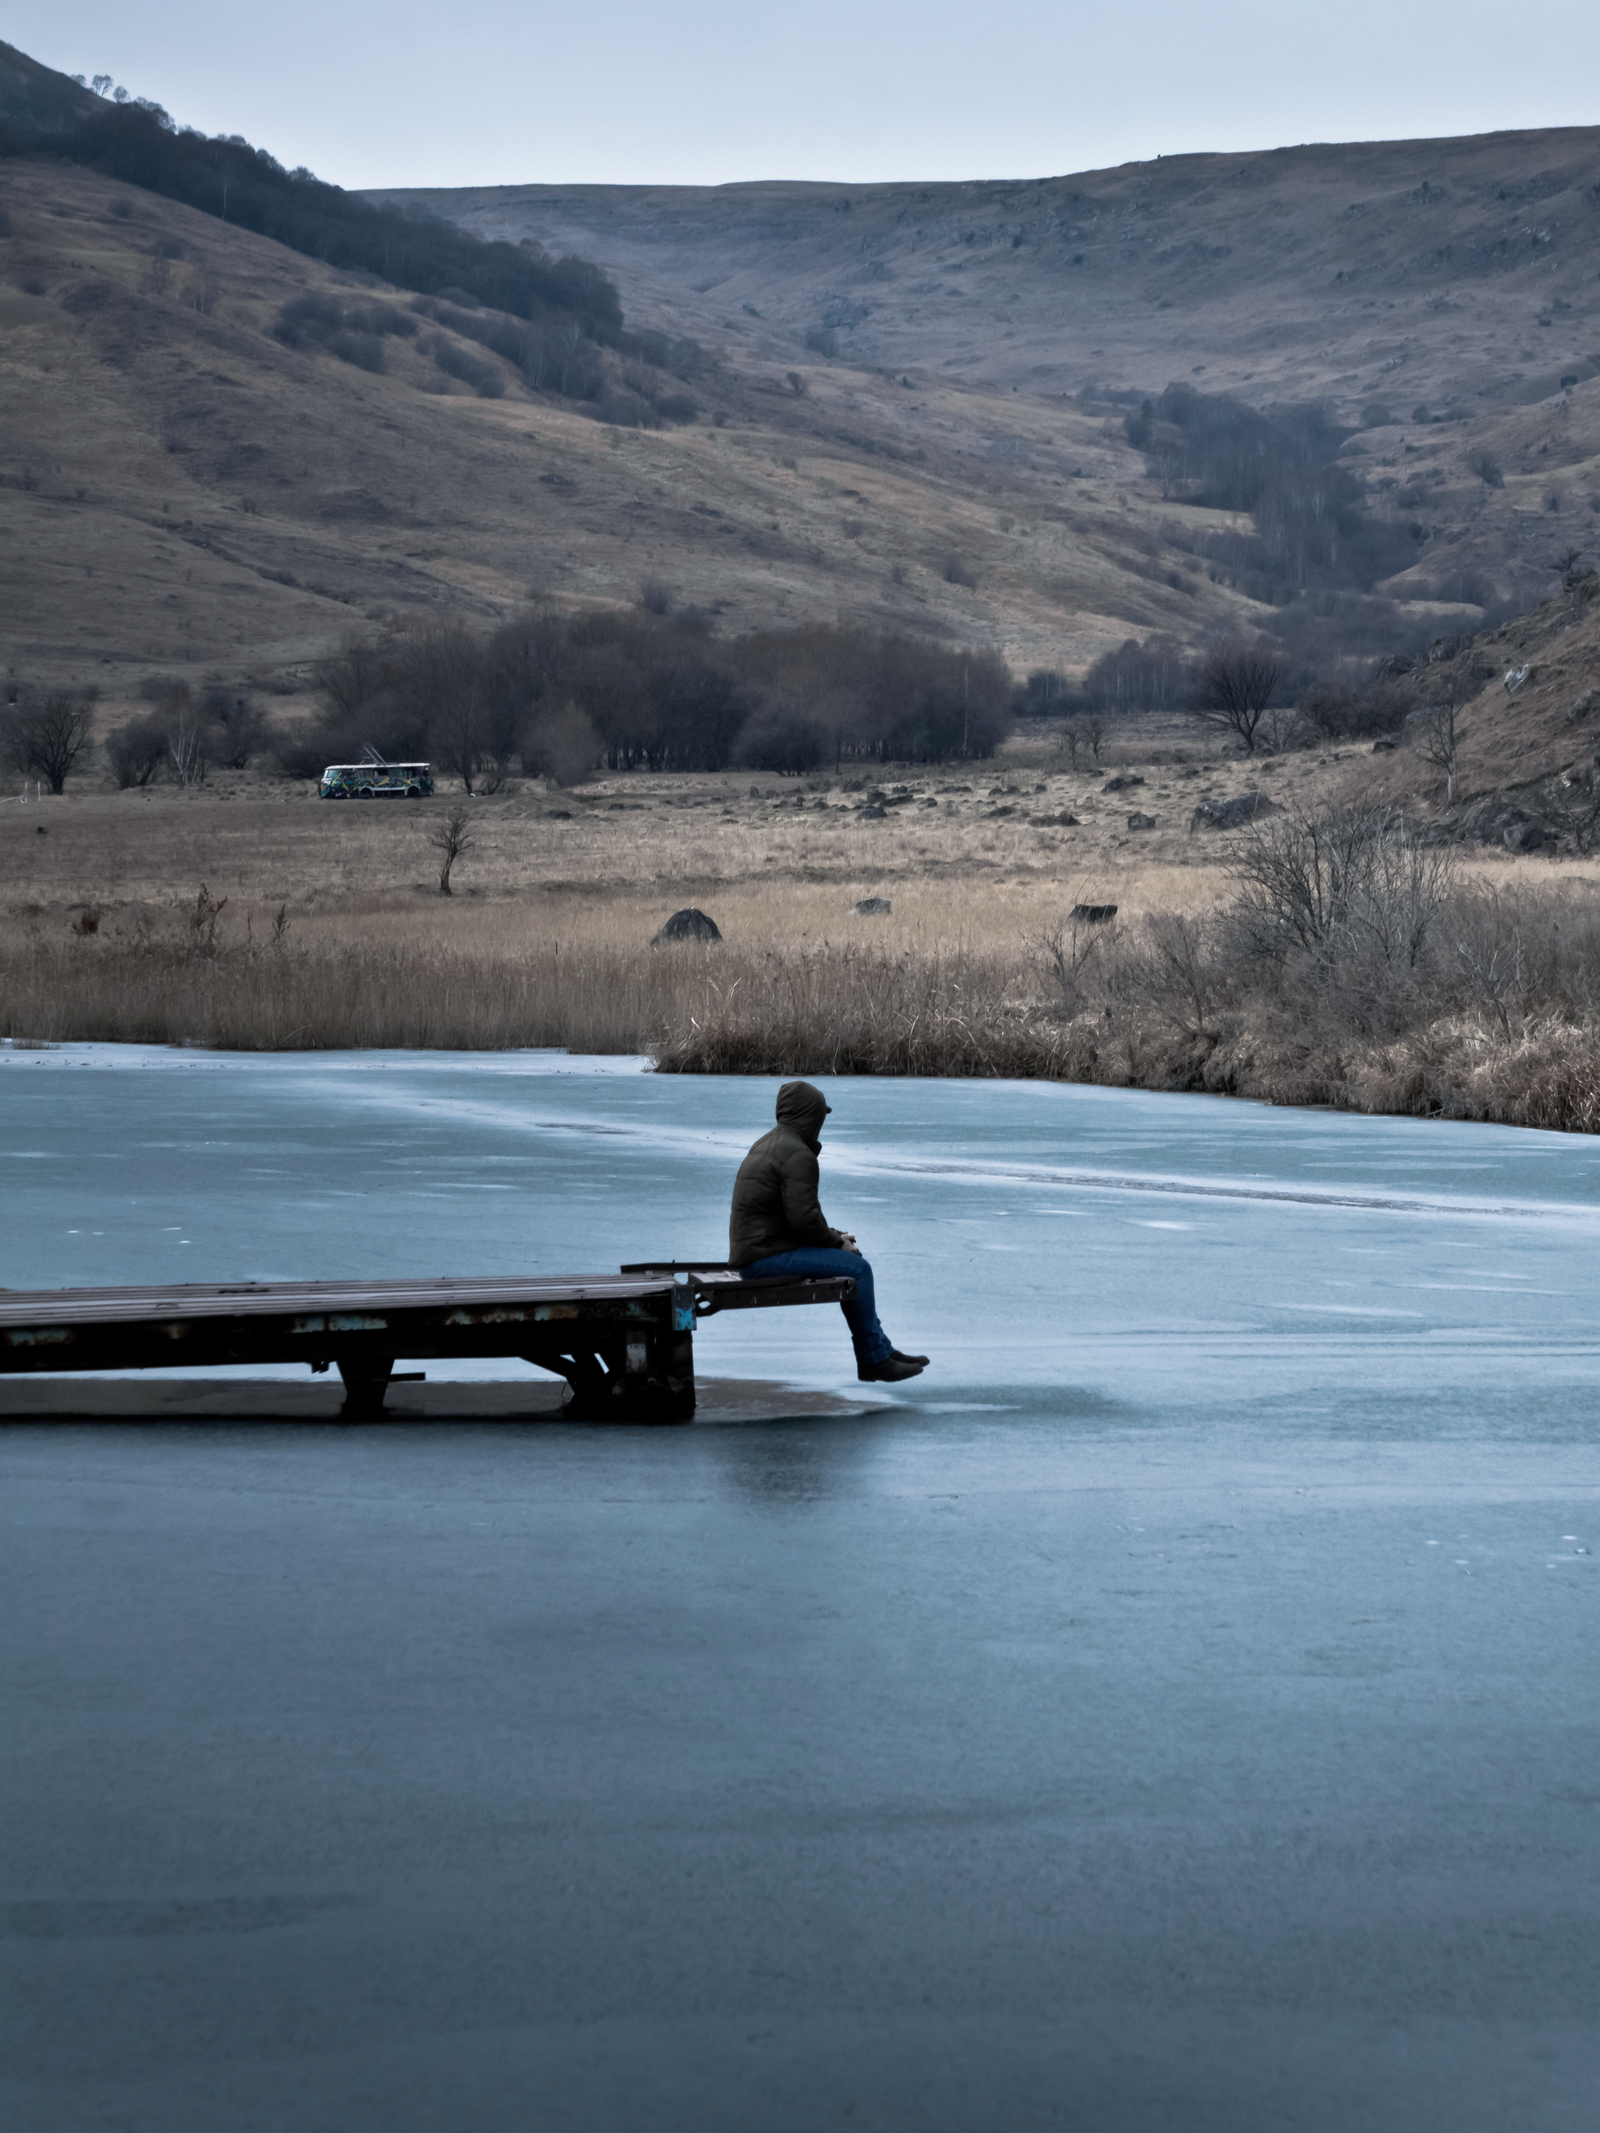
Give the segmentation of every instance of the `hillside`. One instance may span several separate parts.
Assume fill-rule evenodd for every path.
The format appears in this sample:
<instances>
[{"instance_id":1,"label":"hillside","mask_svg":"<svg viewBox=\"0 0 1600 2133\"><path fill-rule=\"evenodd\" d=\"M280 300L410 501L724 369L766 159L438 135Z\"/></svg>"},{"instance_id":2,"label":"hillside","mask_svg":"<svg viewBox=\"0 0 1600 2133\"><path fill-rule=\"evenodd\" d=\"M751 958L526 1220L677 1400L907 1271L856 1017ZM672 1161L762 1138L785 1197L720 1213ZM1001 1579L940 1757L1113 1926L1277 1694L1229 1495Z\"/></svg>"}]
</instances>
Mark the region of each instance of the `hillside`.
<instances>
[{"instance_id":1,"label":"hillside","mask_svg":"<svg viewBox=\"0 0 1600 2133\"><path fill-rule=\"evenodd\" d=\"M0 161L0 562L8 587L0 655L23 678L99 680L115 692L174 664L236 672L300 667L367 621L445 615L491 620L542 590L574 604L634 603L647 579L735 631L813 619L877 624L999 647L1015 665L1079 667L1132 632L1202 630L1254 612L1236 593L1163 563L1154 518L1125 491L1133 456L1096 413L1066 404L1028 409L1026 462L1013 454L1020 418L992 395L955 384L919 390L828 363L739 350L692 380L699 420L650 431L597 421L593 407L528 389L514 368L443 325L385 338L381 372L273 337L283 306L313 297L405 314L410 300L363 275L343 274L196 210L47 158ZM455 363L497 398L439 368L441 342Z\"/></svg>"},{"instance_id":2,"label":"hillside","mask_svg":"<svg viewBox=\"0 0 1600 2133\"><path fill-rule=\"evenodd\" d=\"M88 91L0 46L0 127L32 126L35 152L0 158L0 556L9 588L0 653L18 678L99 680L114 697L175 666L303 686L311 661L363 626L422 618L500 619L538 592L573 608L667 601L728 633L817 620L900 629L1074 674L1131 636L1183 643L1266 627L1289 645L1292 671L1469 629L1544 596L1600 529L1600 353L1594 318L1600 235L1590 131L1182 159L1036 183L897 187L531 188L374 196L426 253L478 232L541 275L557 253L590 256L619 283L628 330L586 349L587 383L526 358L526 325L458 292L419 297L83 163L82 133L105 108ZM1172 380L1271 410L1322 400L1331 412L1297 503L1343 497L1339 564L1274 578L1259 562L1260 507L1225 507L1162 458L1166 400L1141 428L1140 403ZM79 162L36 151L49 130L77 131ZM1273 449L1296 450L1312 432L1284 418Z\"/></svg>"},{"instance_id":3,"label":"hillside","mask_svg":"<svg viewBox=\"0 0 1600 2133\"><path fill-rule=\"evenodd\" d=\"M1393 590L1405 596L1468 600L1545 591L1551 550L1591 540L1600 499L1600 129L1568 129L1443 140L1294 148L1247 156L1185 156L1040 181L858 187L759 183L716 188L523 186L374 195L423 204L485 234L580 248L616 277L630 311L781 361L809 342L835 349L838 363L926 382L957 379L1011 402L1014 462L1033 456L1024 412L1104 389L1147 395L1178 379L1260 405L1321 399L1360 435L1346 448L1377 500L1421 515L1423 551ZM1149 485L1130 456L1122 477L1148 500Z\"/></svg>"}]
</instances>

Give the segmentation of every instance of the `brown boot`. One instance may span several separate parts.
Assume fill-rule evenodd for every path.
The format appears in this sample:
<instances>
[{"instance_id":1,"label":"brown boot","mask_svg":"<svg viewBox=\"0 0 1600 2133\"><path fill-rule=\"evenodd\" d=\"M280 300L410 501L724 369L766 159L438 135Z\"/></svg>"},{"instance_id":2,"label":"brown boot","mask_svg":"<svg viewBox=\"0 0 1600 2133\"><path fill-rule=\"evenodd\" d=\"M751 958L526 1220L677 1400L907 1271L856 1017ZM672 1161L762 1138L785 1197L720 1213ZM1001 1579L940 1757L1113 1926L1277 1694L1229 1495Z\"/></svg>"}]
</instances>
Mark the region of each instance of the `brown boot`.
<instances>
[{"instance_id":1,"label":"brown boot","mask_svg":"<svg viewBox=\"0 0 1600 2133\"><path fill-rule=\"evenodd\" d=\"M928 1366L929 1358L922 1356L911 1356L892 1350L890 1355L877 1363L858 1365L858 1379L865 1382L898 1382L918 1376Z\"/></svg>"}]
</instances>

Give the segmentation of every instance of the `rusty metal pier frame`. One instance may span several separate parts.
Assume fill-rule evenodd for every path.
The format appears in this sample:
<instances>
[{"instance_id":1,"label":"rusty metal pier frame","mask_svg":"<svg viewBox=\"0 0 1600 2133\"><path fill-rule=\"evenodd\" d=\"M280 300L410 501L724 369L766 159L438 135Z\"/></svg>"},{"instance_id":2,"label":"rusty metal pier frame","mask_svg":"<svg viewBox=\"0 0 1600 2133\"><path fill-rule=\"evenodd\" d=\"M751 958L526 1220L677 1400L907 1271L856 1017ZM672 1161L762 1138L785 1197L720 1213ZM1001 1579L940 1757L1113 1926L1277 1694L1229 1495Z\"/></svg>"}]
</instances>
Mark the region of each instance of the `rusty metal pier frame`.
<instances>
[{"instance_id":1,"label":"rusty metal pier frame","mask_svg":"<svg viewBox=\"0 0 1600 2133\"><path fill-rule=\"evenodd\" d=\"M699 1320L725 1310L847 1301L855 1289L849 1278L744 1282L723 1264L630 1265L615 1275L362 1282L252 1283L0 1293L0 1377L42 1373L189 1369L300 1362L315 1372L337 1369L345 1388L344 1415L352 1420L381 1414L396 1359L515 1357L567 1380L569 1393L563 1413L573 1419L659 1423L688 1421L695 1411L693 1332Z\"/></svg>"}]
</instances>

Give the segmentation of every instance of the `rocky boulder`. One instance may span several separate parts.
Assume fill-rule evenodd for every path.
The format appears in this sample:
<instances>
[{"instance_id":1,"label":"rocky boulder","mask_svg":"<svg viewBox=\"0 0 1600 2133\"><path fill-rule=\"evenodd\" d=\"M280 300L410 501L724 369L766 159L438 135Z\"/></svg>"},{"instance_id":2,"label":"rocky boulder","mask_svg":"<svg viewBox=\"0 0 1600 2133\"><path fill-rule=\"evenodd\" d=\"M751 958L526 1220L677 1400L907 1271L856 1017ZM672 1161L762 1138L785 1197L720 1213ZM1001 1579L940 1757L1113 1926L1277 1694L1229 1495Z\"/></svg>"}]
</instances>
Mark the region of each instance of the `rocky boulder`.
<instances>
[{"instance_id":1,"label":"rocky boulder","mask_svg":"<svg viewBox=\"0 0 1600 2133\"><path fill-rule=\"evenodd\" d=\"M710 917L698 908L688 907L675 912L651 940L651 947L691 941L711 943L720 942L723 938L718 927Z\"/></svg>"},{"instance_id":2,"label":"rocky boulder","mask_svg":"<svg viewBox=\"0 0 1600 2133\"><path fill-rule=\"evenodd\" d=\"M1201 802L1195 809L1191 818L1191 832L1200 828L1227 830L1243 826L1272 811L1274 806L1266 796L1255 789L1226 800Z\"/></svg>"}]
</instances>

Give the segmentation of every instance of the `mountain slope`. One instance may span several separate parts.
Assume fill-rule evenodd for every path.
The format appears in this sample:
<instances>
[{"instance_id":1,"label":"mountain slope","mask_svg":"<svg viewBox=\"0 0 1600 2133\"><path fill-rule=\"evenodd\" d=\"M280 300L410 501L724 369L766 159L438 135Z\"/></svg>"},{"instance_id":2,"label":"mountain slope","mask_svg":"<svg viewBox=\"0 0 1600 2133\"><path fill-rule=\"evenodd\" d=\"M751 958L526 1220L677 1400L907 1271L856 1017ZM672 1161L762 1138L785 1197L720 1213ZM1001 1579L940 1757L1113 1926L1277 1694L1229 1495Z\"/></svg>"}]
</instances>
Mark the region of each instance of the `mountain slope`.
<instances>
[{"instance_id":1,"label":"mountain slope","mask_svg":"<svg viewBox=\"0 0 1600 2133\"><path fill-rule=\"evenodd\" d=\"M1209 390L1247 392L1250 399L1328 397L1348 416L1374 396L1402 405L1545 396L1567 372L1600 370L1593 284L1600 266L1600 129L1568 129L1445 140L1294 148L1250 156L1184 156L1036 182L873 186L753 184L716 188L531 186L372 193L369 198L420 203L488 236L538 238L600 258L640 295L653 283L697 295L737 332L747 303L791 336L831 328L844 355L875 366L941 368L990 385L1048 394L1108 383L1148 391L1203 370Z\"/></svg>"},{"instance_id":2,"label":"mountain slope","mask_svg":"<svg viewBox=\"0 0 1600 2133\"><path fill-rule=\"evenodd\" d=\"M1247 157L1187 156L1051 180L920 186L737 185L713 189L531 186L389 193L488 234L581 247L617 279L631 311L775 360L810 341L834 349L840 365L963 382L1021 407L1106 388L1153 394L1174 379L1260 405L1317 399L1361 433L1347 448L1378 507L1415 514L1422 543L1396 594L1476 603L1545 592L1551 553L1593 541L1600 494L1600 129L1566 129L1447 140L1296 148ZM1122 479L1146 505L1160 499L1130 454Z\"/></svg>"},{"instance_id":3,"label":"mountain slope","mask_svg":"<svg viewBox=\"0 0 1600 2133\"><path fill-rule=\"evenodd\" d=\"M311 296L404 312L407 300L364 276L339 273L208 215L43 157L0 162L0 561L8 586L0 653L14 674L123 682L178 663L239 669L306 661L370 618L504 615L536 589L578 603L634 602L646 578L733 630L836 617L999 646L1016 664L1078 666L1131 632L1202 629L1254 611L1226 588L1160 566L1159 542L1120 485L1132 455L1077 406L1015 411L958 385L918 392L831 365L730 361L697 382L702 420L656 431L607 427L577 404L528 390L511 367L440 326L384 339L379 373L273 337L283 306ZM498 399L454 381L428 352L443 342L491 377Z\"/></svg>"}]
</instances>

